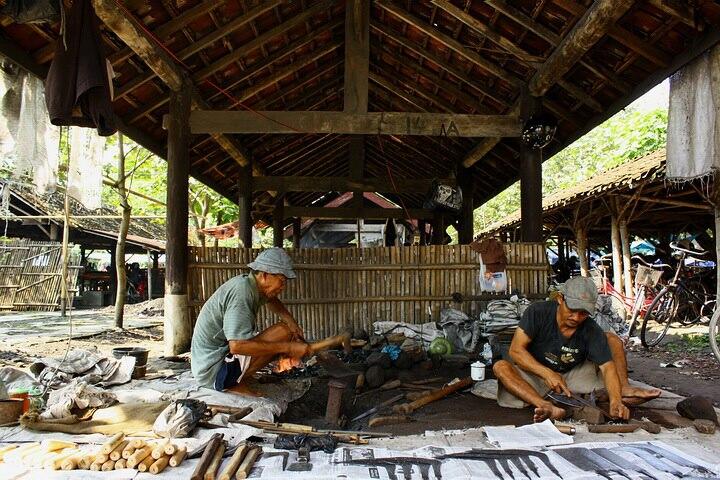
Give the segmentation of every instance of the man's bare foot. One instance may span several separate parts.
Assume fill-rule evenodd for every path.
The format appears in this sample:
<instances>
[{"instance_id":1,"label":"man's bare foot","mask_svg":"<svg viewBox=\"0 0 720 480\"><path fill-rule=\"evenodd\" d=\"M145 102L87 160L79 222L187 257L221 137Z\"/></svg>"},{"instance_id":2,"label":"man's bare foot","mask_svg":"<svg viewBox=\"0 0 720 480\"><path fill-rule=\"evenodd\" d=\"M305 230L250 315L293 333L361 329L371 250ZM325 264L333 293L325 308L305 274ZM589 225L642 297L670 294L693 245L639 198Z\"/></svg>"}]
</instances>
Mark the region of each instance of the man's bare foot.
<instances>
[{"instance_id":1,"label":"man's bare foot","mask_svg":"<svg viewBox=\"0 0 720 480\"><path fill-rule=\"evenodd\" d=\"M241 383L225 390L228 392L248 396L258 397L262 395L261 394L251 389L244 383Z\"/></svg>"},{"instance_id":2,"label":"man's bare foot","mask_svg":"<svg viewBox=\"0 0 720 480\"><path fill-rule=\"evenodd\" d=\"M550 402L547 402L542 405L535 408L534 412L533 421L537 423L541 422L547 419L558 420L564 418L567 414L565 410L559 407L557 407Z\"/></svg>"},{"instance_id":3,"label":"man's bare foot","mask_svg":"<svg viewBox=\"0 0 720 480\"><path fill-rule=\"evenodd\" d=\"M658 389L649 389L631 386L627 385L622 388L622 400L624 404L632 406L638 405L659 397L662 392Z\"/></svg>"}]
</instances>

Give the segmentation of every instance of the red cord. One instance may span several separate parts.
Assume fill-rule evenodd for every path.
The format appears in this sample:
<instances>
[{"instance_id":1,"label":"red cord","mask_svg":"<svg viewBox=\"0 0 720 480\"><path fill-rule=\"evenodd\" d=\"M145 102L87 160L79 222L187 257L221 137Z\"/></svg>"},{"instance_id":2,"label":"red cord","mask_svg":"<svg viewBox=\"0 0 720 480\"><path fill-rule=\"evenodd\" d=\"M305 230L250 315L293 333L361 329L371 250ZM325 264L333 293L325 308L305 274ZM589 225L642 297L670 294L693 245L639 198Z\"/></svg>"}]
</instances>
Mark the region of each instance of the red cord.
<instances>
[{"instance_id":1,"label":"red cord","mask_svg":"<svg viewBox=\"0 0 720 480\"><path fill-rule=\"evenodd\" d=\"M394 181L394 178L392 174L388 158L385 154L381 135L377 135L380 148L382 154L385 159L386 168L392 185L395 193L396 194L403 209L409 224L412 226L412 220L402 198Z\"/></svg>"},{"instance_id":2,"label":"red cord","mask_svg":"<svg viewBox=\"0 0 720 480\"><path fill-rule=\"evenodd\" d=\"M114 0L116 4L125 14L125 16L139 28L179 64L189 72L191 68L180 59L159 39L141 22L118 0ZM220 93L227 97L233 103L233 107L238 105L246 110L277 124L287 128L297 133L304 134L308 133L299 130L280 121L274 119L260 112L253 109L234 97L227 91L213 82L208 78L203 80Z\"/></svg>"}]
</instances>

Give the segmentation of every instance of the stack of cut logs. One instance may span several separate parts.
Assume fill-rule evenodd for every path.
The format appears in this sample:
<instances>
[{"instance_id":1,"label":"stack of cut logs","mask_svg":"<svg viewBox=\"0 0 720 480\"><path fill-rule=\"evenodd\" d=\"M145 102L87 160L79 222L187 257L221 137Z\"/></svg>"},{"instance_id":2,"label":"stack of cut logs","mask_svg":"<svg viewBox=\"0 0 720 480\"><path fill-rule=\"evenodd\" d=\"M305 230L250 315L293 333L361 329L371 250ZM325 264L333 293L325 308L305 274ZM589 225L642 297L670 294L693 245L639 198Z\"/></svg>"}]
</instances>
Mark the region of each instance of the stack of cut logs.
<instances>
[{"instance_id":1,"label":"stack of cut logs","mask_svg":"<svg viewBox=\"0 0 720 480\"><path fill-rule=\"evenodd\" d=\"M20 446L12 445L0 448L0 461L11 464L21 464L29 467L56 470L70 470L81 469L97 471L107 471L128 468L135 468L141 472L160 473L168 466L177 467L184 459L187 452L185 447L178 447L166 439L153 442L125 439L124 433L117 433L95 452L81 451L75 443L56 440L44 440L39 443L31 443Z\"/></svg>"}]
</instances>

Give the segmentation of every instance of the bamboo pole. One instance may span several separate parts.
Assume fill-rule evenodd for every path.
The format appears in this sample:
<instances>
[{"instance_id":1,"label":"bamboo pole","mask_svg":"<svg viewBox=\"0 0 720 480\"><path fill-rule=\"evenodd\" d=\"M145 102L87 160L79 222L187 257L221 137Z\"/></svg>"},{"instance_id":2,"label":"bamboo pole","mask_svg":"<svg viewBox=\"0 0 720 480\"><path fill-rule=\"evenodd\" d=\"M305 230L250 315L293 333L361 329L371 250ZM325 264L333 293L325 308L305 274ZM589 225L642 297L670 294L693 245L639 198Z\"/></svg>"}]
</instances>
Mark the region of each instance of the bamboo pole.
<instances>
[{"instance_id":1,"label":"bamboo pole","mask_svg":"<svg viewBox=\"0 0 720 480\"><path fill-rule=\"evenodd\" d=\"M630 243L627 225L627 221L623 219L619 223L619 231L622 250L623 264L623 273L624 291L626 297L633 297L633 285L631 275L631 258Z\"/></svg>"},{"instance_id":2,"label":"bamboo pole","mask_svg":"<svg viewBox=\"0 0 720 480\"><path fill-rule=\"evenodd\" d=\"M612 214L611 219L611 237L613 260L613 285L617 291L622 291L622 248L621 244L618 220L616 216Z\"/></svg>"}]
</instances>

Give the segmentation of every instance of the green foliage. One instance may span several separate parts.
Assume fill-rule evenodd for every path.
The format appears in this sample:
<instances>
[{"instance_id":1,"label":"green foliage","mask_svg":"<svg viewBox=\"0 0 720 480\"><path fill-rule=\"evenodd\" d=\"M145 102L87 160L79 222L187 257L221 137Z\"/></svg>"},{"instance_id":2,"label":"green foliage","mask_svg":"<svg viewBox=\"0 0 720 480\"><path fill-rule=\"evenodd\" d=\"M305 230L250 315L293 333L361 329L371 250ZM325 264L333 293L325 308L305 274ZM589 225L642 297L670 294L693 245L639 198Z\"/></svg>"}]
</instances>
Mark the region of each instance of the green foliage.
<instances>
[{"instance_id":1,"label":"green foliage","mask_svg":"<svg viewBox=\"0 0 720 480\"><path fill-rule=\"evenodd\" d=\"M667 109L640 111L626 108L543 163L543 196L547 196L589 178L598 173L615 167L623 163L644 156L666 145ZM480 232L492 224L505 218L520 208L520 186L517 182L475 210L474 215L475 231Z\"/></svg>"},{"instance_id":2,"label":"green foliage","mask_svg":"<svg viewBox=\"0 0 720 480\"><path fill-rule=\"evenodd\" d=\"M709 335L708 333L703 334L699 333L689 334L681 334L679 339L671 341L666 345L666 349L672 352L680 353L683 352L705 352L710 350Z\"/></svg>"}]
</instances>

